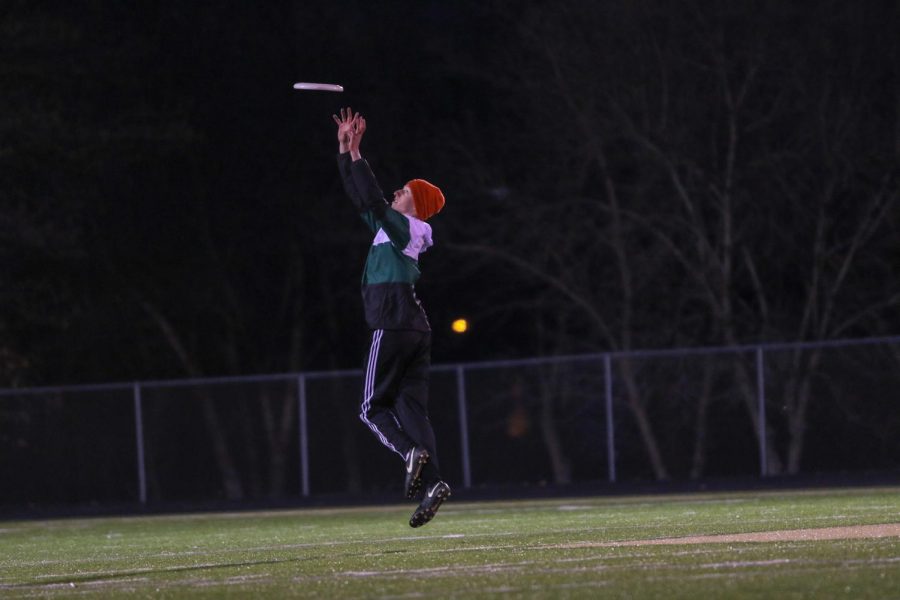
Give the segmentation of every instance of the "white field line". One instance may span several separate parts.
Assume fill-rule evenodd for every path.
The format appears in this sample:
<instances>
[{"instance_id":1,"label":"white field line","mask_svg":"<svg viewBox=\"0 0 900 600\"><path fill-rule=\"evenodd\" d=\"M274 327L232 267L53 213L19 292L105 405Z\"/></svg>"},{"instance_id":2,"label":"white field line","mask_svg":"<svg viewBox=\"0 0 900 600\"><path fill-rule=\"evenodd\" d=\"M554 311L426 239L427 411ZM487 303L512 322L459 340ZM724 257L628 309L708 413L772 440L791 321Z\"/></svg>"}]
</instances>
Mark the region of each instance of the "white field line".
<instances>
[{"instance_id":1,"label":"white field line","mask_svg":"<svg viewBox=\"0 0 900 600\"><path fill-rule=\"evenodd\" d=\"M825 562L842 566L840 567L874 566L897 563L900 562L900 557L884 557L886 558L863 559L837 559L829 561L817 560L785 559L755 560L757 561L728 561L724 562L699 564L696 568L701 569L730 569L772 566L782 564L801 564L814 565L821 564Z\"/></svg>"},{"instance_id":2,"label":"white field line","mask_svg":"<svg viewBox=\"0 0 900 600\"><path fill-rule=\"evenodd\" d=\"M556 548L563 549L630 546L698 544L723 543L747 543L760 542L767 543L783 541L817 541L895 537L900 536L900 523L889 524L783 530L730 534L709 535L606 542L579 542L555 545Z\"/></svg>"},{"instance_id":3,"label":"white field line","mask_svg":"<svg viewBox=\"0 0 900 600\"><path fill-rule=\"evenodd\" d=\"M459 572L467 574L480 573L492 573L503 572L512 570L519 571L538 563L535 561L521 561L517 562L485 564L477 565L448 565L436 567L426 567L414 569L395 569L360 571L341 571L335 575L354 577L384 577L418 575L434 575L455 574Z\"/></svg>"},{"instance_id":4,"label":"white field line","mask_svg":"<svg viewBox=\"0 0 900 600\"><path fill-rule=\"evenodd\" d=\"M343 571L334 573L330 578L385 578L389 579L406 578L423 578L469 576L474 574L529 573L551 573L557 575L567 575L602 574L612 577L616 572L635 571L646 571L652 573L667 571L679 573L670 576L650 575L651 579L659 580L691 578L726 577L739 573L751 575L765 574L792 574L802 572L822 572L823 568L829 571L859 570L900 563L900 556L882 559L831 560L787 559L709 563L699 565L674 563L663 560L657 560L640 564L601 564L570 568L557 568L546 566L559 561L523 561L512 563L498 563L483 565L456 565L411 569L394 569L359 571ZM297 583L321 580L321 576L307 577L299 576L292 579ZM712 571L685 575L684 571ZM793 567L794 568L773 570L772 567Z\"/></svg>"},{"instance_id":5,"label":"white field line","mask_svg":"<svg viewBox=\"0 0 900 600\"><path fill-rule=\"evenodd\" d=\"M849 560L845 561L840 560L828 561L796 560L790 562L792 568L780 568L776 570L769 568L758 570L747 569L741 570L719 570L708 572L691 574L675 573L668 575L661 575L649 576L648 581L677 581L707 579L733 579L739 577L747 577L758 576L763 572L767 577L780 576L795 576L803 574L840 573L859 571L867 569L879 568L900 562L900 557L893 557L889 558ZM692 569L700 568L696 566Z\"/></svg>"}]
</instances>

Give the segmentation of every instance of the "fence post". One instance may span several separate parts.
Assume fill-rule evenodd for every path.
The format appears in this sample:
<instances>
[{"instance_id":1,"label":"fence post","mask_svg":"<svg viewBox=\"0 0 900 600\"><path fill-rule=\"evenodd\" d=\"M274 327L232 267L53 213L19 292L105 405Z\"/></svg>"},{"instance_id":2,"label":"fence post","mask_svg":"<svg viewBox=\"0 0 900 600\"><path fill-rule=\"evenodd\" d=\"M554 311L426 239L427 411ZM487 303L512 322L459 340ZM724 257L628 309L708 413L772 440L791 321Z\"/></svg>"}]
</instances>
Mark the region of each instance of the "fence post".
<instances>
[{"instance_id":1,"label":"fence post","mask_svg":"<svg viewBox=\"0 0 900 600\"><path fill-rule=\"evenodd\" d=\"M608 474L608 479L610 483L616 483L615 449L614 438L613 409L613 397L612 393L613 389L612 379L611 356L608 352L603 358L604 366L605 398L605 409L607 440Z\"/></svg>"},{"instance_id":2,"label":"fence post","mask_svg":"<svg viewBox=\"0 0 900 600\"><path fill-rule=\"evenodd\" d=\"M147 491L145 461L144 440L143 431L142 408L141 388L139 383L134 383L133 388L133 395L135 422L137 454L137 465L139 489L139 500L142 505L147 503Z\"/></svg>"},{"instance_id":3,"label":"fence post","mask_svg":"<svg viewBox=\"0 0 900 600\"><path fill-rule=\"evenodd\" d=\"M308 437L306 383L306 379L305 375L301 374L297 376L298 398L298 403L300 467L301 492L304 497L310 496L308 453Z\"/></svg>"},{"instance_id":4,"label":"fence post","mask_svg":"<svg viewBox=\"0 0 900 600\"><path fill-rule=\"evenodd\" d=\"M467 411L465 387L465 377L462 365L457 365L456 372L458 411L460 428L463 478L463 483L465 488L470 488L472 484L470 461L467 415Z\"/></svg>"},{"instance_id":5,"label":"fence post","mask_svg":"<svg viewBox=\"0 0 900 600\"><path fill-rule=\"evenodd\" d=\"M764 359L762 346L757 346L756 351L757 396L758 406L759 438L759 452L761 477L765 477L768 475L767 464L767 442L766 411L765 404L766 400L765 391Z\"/></svg>"}]
</instances>

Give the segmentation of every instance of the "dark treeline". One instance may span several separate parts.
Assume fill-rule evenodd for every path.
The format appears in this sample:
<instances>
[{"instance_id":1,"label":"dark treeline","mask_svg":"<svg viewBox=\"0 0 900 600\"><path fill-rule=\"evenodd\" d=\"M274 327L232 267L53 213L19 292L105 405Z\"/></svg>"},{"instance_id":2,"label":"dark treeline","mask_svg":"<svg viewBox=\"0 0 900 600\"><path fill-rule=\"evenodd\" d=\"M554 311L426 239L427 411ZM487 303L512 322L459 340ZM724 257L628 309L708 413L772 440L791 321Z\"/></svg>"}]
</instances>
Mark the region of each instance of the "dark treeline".
<instances>
[{"instance_id":1,"label":"dark treeline","mask_svg":"<svg viewBox=\"0 0 900 600\"><path fill-rule=\"evenodd\" d=\"M388 192L412 176L430 177L445 187L451 204L435 225L440 245L425 261L421 292L438 333L435 360L874 334L897 329L896 165L900 154L897 11L894 2L841 3L583 2L501 4L420 2L330 4L283 1L259 5L152 2L8 3L2 14L2 168L0 342L4 386L356 366L362 331L356 283L367 241L336 185L330 116L343 102L365 112L372 126L364 149ZM343 96L293 92L289 84L299 79L341 82L349 90ZM447 323L459 314L474 320L473 334L464 343L450 337Z\"/></svg>"},{"instance_id":2,"label":"dark treeline","mask_svg":"<svg viewBox=\"0 0 900 600\"><path fill-rule=\"evenodd\" d=\"M358 367L364 335L358 286L368 240L339 189L334 161L336 146L331 115L344 103L366 112L373 127L365 149L388 192L415 175L439 180L460 208L450 219L466 220L459 198L468 191L452 168L442 166L456 118L476 112L460 76L447 74L452 62L439 43L468 32L470 16L415 2L383 6L290 2L221 6L216 3L12 2L2 12L4 59L0 68L3 152L0 221L0 385L11 386L195 375ZM421 293L431 308L436 329L447 332L447 319L478 308L459 293L460 305L442 307L441 298L468 278L461 273L424 280ZM291 83L301 80L341 82L350 91L343 95L294 92ZM437 273L438 261L454 264L448 249L428 268ZM479 119L491 116L489 107L478 106ZM509 352L510 346L477 352Z\"/></svg>"},{"instance_id":3,"label":"dark treeline","mask_svg":"<svg viewBox=\"0 0 900 600\"><path fill-rule=\"evenodd\" d=\"M900 325L898 166L900 159L900 10L895 2L536 1L523 3L414 1L317 3L289 0L260 3L82 1L65 3L12 0L0 10L0 387L358 367L366 333L360 312L359 277L369 239L339 189L332 113L345 104L363 112L370 123L363 149L387 193L416 176L440 183L448 199L447 209L433 221L438 246L422 257L425 274L418 289L435 328L434 362L644 348L863 337L897 332ZM820 357L814 352L795 356L783 405L790 444L770 454L772 472L798 470L811 376ZM620 380L656 478L669 476L634 375L625 362ZM290 84L299 80L341 83L345 94L294 92ZM754 425L752 374L737 364L738 382ZM448 324L459 315L471 319L472 333L454 337Z\"/></svg>"}]
</instances>

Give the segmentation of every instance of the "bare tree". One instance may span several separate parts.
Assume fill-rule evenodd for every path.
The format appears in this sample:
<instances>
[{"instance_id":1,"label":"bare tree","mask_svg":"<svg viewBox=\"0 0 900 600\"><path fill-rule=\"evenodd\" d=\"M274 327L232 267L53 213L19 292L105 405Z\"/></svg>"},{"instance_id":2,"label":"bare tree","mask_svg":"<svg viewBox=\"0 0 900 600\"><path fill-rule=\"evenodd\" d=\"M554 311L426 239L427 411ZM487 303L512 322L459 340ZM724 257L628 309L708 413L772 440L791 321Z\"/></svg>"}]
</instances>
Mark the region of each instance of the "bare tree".
<instances>
[{"instance_id":1,"label":"bare tree","mask_svg":"<svg viewBox=\"0 0 900 600\"><path fill-rule=\"evenodd\" d=\"M880 258L862 251L882 243L888 216L895 214L896 185L891 166L866 147L866 134L879 138L873 147L892 153L889 122L869 103L878 75L861 68L873 49L858 38L849 72L827 68L828 36L822 32L838 22L827 13L796 41L788 26L800 8L770 2L751 15L737 6L692 4L676 10L658 1L594 5L566 1L534 10L518 20L510 52L495 65L494 81L517 101L497 131L487 134L503 140L507 167L479 166L483 152L459 148L471 157L471 178L509 191L506 197L490 198L515 225L492 230L509 234L488 243L458 243L457 249L502 262L550 291L537 311L567 310L583 316L584 327L569 336L570 349L585 339L613 351L677 341L735 345L755 340L821 340L853 332L870 317L896 306L896 288L865 282L853 275ZM799 470L815 354L797 355L782 402L790 431L785 455L774 435L768 435L768 473ZM627 361L620 364L620 384L656 477L669 476L653 427L652 403L642 395ZM757 435L772 426L758 421L754 372L737 354L732 365L735 387ZM702 452L706 410L701 405L696 416L697 452ZM849 28L862 11L846 6ZM518 162L535 162L531 170L522 170ZM665 289L665 298L651 297Z\"/></svg>"}]
</instances>

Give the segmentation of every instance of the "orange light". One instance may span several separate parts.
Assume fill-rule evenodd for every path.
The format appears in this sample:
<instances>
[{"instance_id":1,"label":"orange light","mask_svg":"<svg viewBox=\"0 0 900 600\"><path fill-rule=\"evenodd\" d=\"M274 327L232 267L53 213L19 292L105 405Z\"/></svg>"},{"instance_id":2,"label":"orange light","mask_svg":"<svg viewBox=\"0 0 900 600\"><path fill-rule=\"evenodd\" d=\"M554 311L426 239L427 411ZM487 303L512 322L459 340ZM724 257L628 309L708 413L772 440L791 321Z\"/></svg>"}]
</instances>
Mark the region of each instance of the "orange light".
<instances>
[{"instance_id":1,"label":"orange light","mask_svg":"<svg viewBox=\"0 0 900 600\"><path fill-rule=\"evenodd\" d=\"M466 332L468 328L468 323L466 319L459 318L453 321L451 326L453 331L460 334Z\"/></svg>"}]
</instances>

